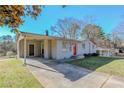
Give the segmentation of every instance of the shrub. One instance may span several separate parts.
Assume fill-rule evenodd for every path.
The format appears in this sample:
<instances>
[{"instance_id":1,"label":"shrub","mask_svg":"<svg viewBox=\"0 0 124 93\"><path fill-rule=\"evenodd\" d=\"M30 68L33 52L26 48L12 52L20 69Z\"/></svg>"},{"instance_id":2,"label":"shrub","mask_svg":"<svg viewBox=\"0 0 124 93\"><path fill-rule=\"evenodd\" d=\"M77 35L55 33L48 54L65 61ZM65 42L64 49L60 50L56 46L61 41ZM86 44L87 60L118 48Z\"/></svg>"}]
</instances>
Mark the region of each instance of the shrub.
<instances>
[{"instance_id":1,"label":"shrub","mask_svg":"<svg viewBox=\"0 0 124 93\"><path fill-rule=\"evenodd\" d=\"M10 51L8 51L6 55L9 57L14 57L16 54L14 52Z\"/></svg>"},{"instance_id":2,"label":"shrub","mask_svg":"<svg viewBox=\"0 0 124 93\"><path fill-rule=\"evenodd\" d=\"M84 57L87 57L87 54L84 54Z\"/></svg>"},{"instance_id":3,"label":"shrub","mask_svg":"<svg viewBox=\"0 0 124 93\"><path fill-rule=\"evenodd\" d=\"M84 57L90 57L91 56L90 52L89 54L84 54Z\"/></svg>"},{"instance_id":4,"label":"shrub","mask_svg":"<svg viewBox=\"0 0 124 93\"><path fill-rule=\"evenodd\" d=\"M89 54L84 54L84 58L85 57L97 56L100 54L96 53L87 53Z\"/></svg>"},{"instance_id":5,"label":"shrub","mask_svg":"<svg viewBox=\"0 0 124 93\"><path fill-rule=\"evenodd\" d=\"M99 54L97 53L92 53L92 56L99 56Z\"/></svg>"}]
</instances>

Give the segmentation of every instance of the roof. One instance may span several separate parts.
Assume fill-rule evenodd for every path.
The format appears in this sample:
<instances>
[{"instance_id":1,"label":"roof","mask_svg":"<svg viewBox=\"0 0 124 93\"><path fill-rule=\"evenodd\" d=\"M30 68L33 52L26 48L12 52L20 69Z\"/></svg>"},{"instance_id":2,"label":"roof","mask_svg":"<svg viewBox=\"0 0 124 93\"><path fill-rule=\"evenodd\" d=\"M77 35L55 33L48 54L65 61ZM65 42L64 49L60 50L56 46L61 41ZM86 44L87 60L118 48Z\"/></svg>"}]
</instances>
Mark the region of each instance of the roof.
<instances>
[{"instance_id":1,"label":"roof","mask_svg":"<svg viewBox=\"0 0 124 93\"><path fill-rule=\"evenodd\" d=\"M88 40L90 41L94 44L97 45L96 42L92 41L94 40Z\"/></svg>"},{"instance_id":2,"label":"roof","mask_svg":"<svg viewBox=\"0 0 124 93\"><path fill-rule=\"evenodd\" d=\"M88 41L95 45L97 44L91 40L87 39L82 41L86 42Z\"/></svg>"},{"instance_id":3,"label":"roof","mask_svg":"<svg viewBox=\"0 0 124 93\"><path fill-rule=\"evenodd\" d=\"M28 32L24 32L20 31L20 34L28 36L35 36L42 37L46 37L54 39L56 39L60 40L58 39L63 40L67 40L72 41L81 42L83 41L71 39L66 39L62 37L50 36L48 36L40 34L32 33Z\"/></svg>"}]
</instances>

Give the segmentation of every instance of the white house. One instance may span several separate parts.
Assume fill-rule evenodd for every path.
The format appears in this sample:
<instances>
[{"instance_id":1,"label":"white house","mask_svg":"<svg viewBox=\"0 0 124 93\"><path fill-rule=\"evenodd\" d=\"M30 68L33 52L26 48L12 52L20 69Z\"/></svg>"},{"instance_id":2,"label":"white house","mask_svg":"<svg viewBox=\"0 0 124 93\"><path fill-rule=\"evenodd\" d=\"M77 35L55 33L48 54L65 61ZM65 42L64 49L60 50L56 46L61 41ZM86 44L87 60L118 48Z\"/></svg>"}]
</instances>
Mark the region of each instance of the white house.
<instances>
[{"instance_id":1,"label":"white house","mask_svg":"<svg viewBox=\"0 0 124 93\"><path fill-rule=\"evenodd\" d=\"M97 54L98 52L99 56L108 57L112 56L113 54L112 55L113 49L111 48L107 48L97 47Z\"/></svg>"},{"instance_id":2,"label":"white house","mask_svg":"<svg viewBox=\"0 0 124 93\"><path fill-rule=\"evenodd\" d=\"M66 39L58 37L49 36L36 34L28 33L24 32L20 32L18 33L17 34L17 51L18 57L24 57L24 58L28 57L37 56L42 57L46 59L64 59L69 58L73 56L83 56L84 53L96 53L96 45L90 41L88 40L80 41L78 40Z\"/></svg>"},{"instance_id":3,"label":"white house","mask_svg":"<svg viewBox=\"0 0 124 93\"><path fill-rule=\"evenodd\" d=\"M90 54L88 53L93 54L91 53L96 53L97 48L95 43L90 40L84 40L82 41L83 53L86 54Z\"/></svg>"}]
</instances>

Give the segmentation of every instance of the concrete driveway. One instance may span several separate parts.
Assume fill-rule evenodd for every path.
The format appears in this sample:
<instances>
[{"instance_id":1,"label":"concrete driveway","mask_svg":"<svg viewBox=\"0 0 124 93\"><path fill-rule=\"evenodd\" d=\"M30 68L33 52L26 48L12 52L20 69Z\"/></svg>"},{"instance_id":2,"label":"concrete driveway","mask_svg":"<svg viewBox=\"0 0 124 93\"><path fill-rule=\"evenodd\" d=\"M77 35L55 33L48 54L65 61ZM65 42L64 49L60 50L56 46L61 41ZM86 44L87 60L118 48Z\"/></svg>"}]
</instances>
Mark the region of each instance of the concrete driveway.
<instances>
[{"instance_id":1,"label":"concrete driveway","mask_svg":"<svg viewBox=\"0 0 124 93\"><path fill-rule=\"evenodd\" d=\"M74 87L74 88L78 87L79 88L83 87L88 88L94 88L111 87L124 87L124 78L113 76L108 75L108 74L97 72L93 72L91 71L80 67L65 63L59 63L51 61L45 60L38 58L35 58L31 59L27 59L27 61L28 65L27 65L29 69L32 73L41 83L44 87L48 87L48 88L52 87L57 88L70 88Z\"/></svg>"}]
</instances>

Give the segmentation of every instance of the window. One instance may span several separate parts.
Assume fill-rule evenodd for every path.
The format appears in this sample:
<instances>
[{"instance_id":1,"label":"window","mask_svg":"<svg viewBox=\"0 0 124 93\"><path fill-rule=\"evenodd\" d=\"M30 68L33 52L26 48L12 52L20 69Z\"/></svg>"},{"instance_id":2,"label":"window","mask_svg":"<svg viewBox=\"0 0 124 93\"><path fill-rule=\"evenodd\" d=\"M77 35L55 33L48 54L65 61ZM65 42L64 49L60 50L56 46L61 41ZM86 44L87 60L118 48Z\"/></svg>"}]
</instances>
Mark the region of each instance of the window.
<instances>
[{"instance_id":1,"label":"window","mask_svg":"<svg viewBox=\"0 0 124 93\"><path fill-rule=\"evenodd\" d=\"M95 45L92 45L92 49L95 49Z\"/></svg>"},{"instance_id":2,"label":"window","mask_svg":"<svg viewBox=\"0 0 124 93\"><path fill-rule=\"evenodd\" d=\"M94 45L92 45L92 49L94 49Z\"/></svg>"},{"instance_id":3,"label":"window","mask_svg":"<svg viewBox=\"0 0 124 93\"><path fill-rule=\"evenodd\" d=\"M83 49L85 49L85 43L83 43L82 46Z\"/></svg>"}]
</instances>

